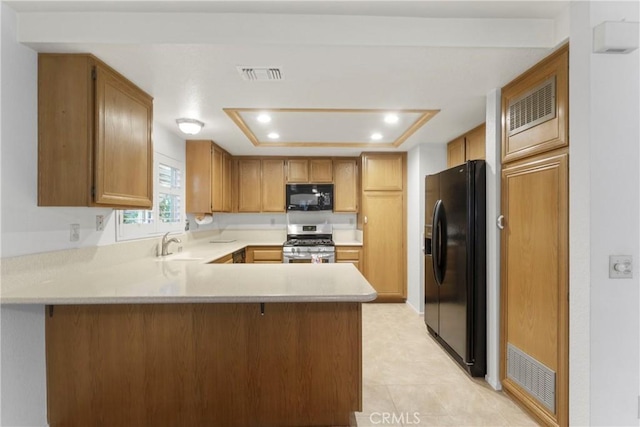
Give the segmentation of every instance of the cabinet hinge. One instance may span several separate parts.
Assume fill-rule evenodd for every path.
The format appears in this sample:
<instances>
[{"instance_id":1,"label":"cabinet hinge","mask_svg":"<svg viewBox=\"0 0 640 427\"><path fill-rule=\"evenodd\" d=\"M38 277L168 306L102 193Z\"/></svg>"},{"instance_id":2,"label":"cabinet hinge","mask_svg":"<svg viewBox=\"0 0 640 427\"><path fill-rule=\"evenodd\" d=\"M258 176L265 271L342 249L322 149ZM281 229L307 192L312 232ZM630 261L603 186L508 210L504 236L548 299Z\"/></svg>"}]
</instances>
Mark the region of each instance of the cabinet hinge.
<instances>
[{"instance_id":1,"label":"cabinet hinge","mask_svg":"<svg viewBox=\"0 0 640 427\"><path fill-rule=\"evenodd\" d=\"M97 79L97 72L95 68L93 68L91 74L92 79L95 80Z\"/></svg>"},{"instance_id":2,"label":"cabinet hinge","mask_svg":"<svg viewBox=\"0 0 640 427\"><path fill-rule=\"evenodd\" d=\"M91 189L91 197L94 198L95 198L95 186L92 186Z\"/></svg>"}]
</instances>

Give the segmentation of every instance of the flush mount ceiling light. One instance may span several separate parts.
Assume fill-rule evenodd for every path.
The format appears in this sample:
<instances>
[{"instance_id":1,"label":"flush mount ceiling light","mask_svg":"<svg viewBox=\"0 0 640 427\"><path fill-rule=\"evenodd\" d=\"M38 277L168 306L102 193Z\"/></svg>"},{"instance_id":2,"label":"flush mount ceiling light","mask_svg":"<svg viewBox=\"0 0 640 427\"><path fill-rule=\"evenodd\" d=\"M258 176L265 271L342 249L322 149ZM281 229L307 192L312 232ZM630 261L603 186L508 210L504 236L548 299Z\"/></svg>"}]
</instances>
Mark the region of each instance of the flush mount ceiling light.
<instances>
[{"instance_id":1,"label":"flush mount ceiling light","mask_svg":"<svg viewBox=\"0 0 640 427\"><path fill-rule=\"evenodd\" d=\"M267 123L271 122L271 116L265 113L262 113L257 116L257 121L261 123Z\"/></svg>"},{"instance_id":2,"label":"flush mount ceiling light","mask_svg":"<svg viewBox=\"0 0 640 427\"><path fill-rule=\"evenodd\" d=\"M204 123L195 119L182 118L176 120L177 125L182 132L189 135L194 135L199 133L204 126Z\"/></svg>"},{"instance_id":3,"label":"flush mount ceiling light","mask_svg":"<svg viewBox=\"0 0 640 427\"><path fill-rule=\"evenodd\" d=\"M385 114L384 121L385 123L392 124L398 123L399 120L399 116L396 114L390 113L386 115Z\"/></svg>"},{"instance_id":4,"label":"flush mount ceiling light","mask_svg":"<svg viewBox=\"0 0 640 427\"><path fill-rule=\"evenodd\" d=\"M375 133L372 133L370 138L373 140L381 140L383 136L382 134L378 132L373 132Z\"/></svg>"},{"instance_id":5,"label":"flush mount ceiling light","mask_svg":"<svg viewBox=\"0 0 640 427\"><path fill-rule=\"evenodd\" d=\"M267 135L269 137L267 138L273 139L277 139L281 136L279 134L275 132L272 132Z\"/></svg>"}]
</instances>

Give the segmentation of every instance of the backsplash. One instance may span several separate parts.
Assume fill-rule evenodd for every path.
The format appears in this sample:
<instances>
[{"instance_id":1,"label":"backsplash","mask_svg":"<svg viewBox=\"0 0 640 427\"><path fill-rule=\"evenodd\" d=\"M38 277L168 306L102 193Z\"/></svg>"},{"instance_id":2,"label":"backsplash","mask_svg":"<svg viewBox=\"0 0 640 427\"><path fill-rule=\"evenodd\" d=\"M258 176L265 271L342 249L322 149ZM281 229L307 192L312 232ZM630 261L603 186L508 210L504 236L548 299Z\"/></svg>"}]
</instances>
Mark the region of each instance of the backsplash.
<instances>
[{"instance_id":1,"label":"backsplash","mask_svg":"<svg viewBox=\"0 0 640 427\"><path fill-rule=\"evenodd\" d=\"M286 214L282 213L267 214L261 213L219 213L213 214L213 219L212 223L204 225L200 225L195 222L195 216L191 214L187 215L190 226L190 231L218 230L222 231L236 229L270 230L285 229L287 224L298 224L302 223L309 224L328 223L333 224L334 229L356 229L356 214L337 214L329 212L291 212Z\"/></svg>"}]
</instances>

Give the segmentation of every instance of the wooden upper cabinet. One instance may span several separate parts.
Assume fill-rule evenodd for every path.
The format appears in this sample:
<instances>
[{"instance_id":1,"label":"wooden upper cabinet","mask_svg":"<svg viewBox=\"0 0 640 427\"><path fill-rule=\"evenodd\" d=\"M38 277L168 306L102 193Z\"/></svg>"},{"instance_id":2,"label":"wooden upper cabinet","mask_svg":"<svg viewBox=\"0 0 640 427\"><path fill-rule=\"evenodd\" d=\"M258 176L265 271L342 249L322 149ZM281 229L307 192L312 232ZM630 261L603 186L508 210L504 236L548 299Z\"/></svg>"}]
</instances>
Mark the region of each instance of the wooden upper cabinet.
<instances>
[{"instance_id":1,"label":"wooden upper cabinet","mask_svg":"<svg viewBox=\"0 0 640 427\"><path fill-rule=\"evenodd\" d=\"M238 212L260 212L262 207L261 163L261 159L239 159L237 172L238 176Z\"/></svg>"},{"instance_id":2,"label":"wooden upper cabinet","mask_svg":"<svg viewBox=\"0 0 640 427\"><path fill-rule=\"evenodd\" d=\"M299 159L290 159L286 161L287 173L287 183L329 183L333 182L333 165L331 159L313 158L315 159Z\"/></svg>"},{"instance_id":3,"label":"wooden upper cabinet","mask_svg":"<svg viewBox=\"0 0 640 427\"><path fill-rule=\"evenodd\" d=\"M403 153L386 153L382 154L378 153L366 153L362 155L362 191L403 191Z\"/></svg>"},{"instance_id":4,"label":"wooden upper cabinet","mask_svg":"<svg viewBox=\"0 0 640 427\"><path fill-rule=\"evenodd\" d=\"M333 183L333 163L331 159L309 159L309 183Z\"/></svg>"},{"instance_id":5,"label":"wooden upper cabinet","mask_svg":"<svg viewBox=\"0 0 640 427\"><path fill-rule=\"evenodd\" d=\"M262 159L262 212L285 212L285 161L282 159Z\"/></svg>"},{"instance_id":6,"label":"wooden upper cabinet","mask_svg":"<svg viewBox=\"0 0 640 427\"><path fill-rule=\"evenodd\" d=\"M357 213L359 196L358 187L358 167L356 159L334 159L333 164L334 192L334 212L350 212Z\"/></svg>"},{"instance_id":7,"label":"wooden upper cabinet","mask_svg":"<svg viewBox=\"0 0 640 427\"><path fill-rule=\"evenodd\" d=\"M307 159L288 159L287 162L287 183L305 183L309 182L309 164Z\"/></svg>"},{"instance_id":8,"label":"wooden upper cabinet","mask_svg":"<svg viewBox=\"0 0 640 427\"><path fill-rule=\"evenodd\" d=\"M484 160L486 157L485 150L486 152L486 126L483 122L483 124L475 128L465 135L465 146L466 160Z\"/></svg>"},{"instance_id":9,"label":"wooden upper cabinet","mask_svg":"<svg viewBox=\"0 0 640 427\"><path fill-rule=\"evenodd\" d=\"M466 159L466 151L465 140L464 136L462 136L448 143L447 148L447 167L451 167L465 163Z\"/></svg>"},{"instance_id":10,"label":"wooden upper cabinet","mask_svg":"<svg viewBox=\"0 0 640 427\"><path fill-rule=\"evenodd\" d=\"M538 65L525 73L503 88L502 93L503 130L502 135L502 163L567 146L568 146L568 45L561 48Z\"/></svg>"},{"instance_id":11,"label":"wooden upper cabinet","mask_svg":"<svg viewBox=\"0 0 640 427\"><path fill-rule=\"evenodd\" d=\"M81 54L39 54L38 61L38 206L103 206L140 209L152 208L153 188L153 147L151 138L153 99L121 75L91 55Z\"/></svg>"},{"instance_id":12,"label":"wooden upper cabinet","mask_svg":"<svg viewBox=\"0 0 640 427\"><path fill-rule=\"evenodd\" d=\"M198 213L231 212L231 159L228 153L209 140L187 140L186 145L186 177L185 181L186 213Z\"/></svg>"},{"instance_id":13,"label":"wooden upper cabinet","mask_svg":"<svg viewBox=\"0 0 640 427\"><path fill-rule=\"evenodd\" d=\"M232 158L230 154L226 152L223 153L222 176L222 190L223 198L222 202L223 212L232 212L232 190L233 186L232 173Z\"/></svg>"},{"instance_id":14,"label":"wooden upper cabinet","mask_svg":"<svg viewBox=\"0 0 640 427\"><path fill-rule=\"evenodd\" d=\"M484 160L486 156L485 154L486 148L486 126L484 123L469 131L463 135L451 141L447 145L447 166L451 167L462 164L470 160Z\"/></svg>"}]
</instances>

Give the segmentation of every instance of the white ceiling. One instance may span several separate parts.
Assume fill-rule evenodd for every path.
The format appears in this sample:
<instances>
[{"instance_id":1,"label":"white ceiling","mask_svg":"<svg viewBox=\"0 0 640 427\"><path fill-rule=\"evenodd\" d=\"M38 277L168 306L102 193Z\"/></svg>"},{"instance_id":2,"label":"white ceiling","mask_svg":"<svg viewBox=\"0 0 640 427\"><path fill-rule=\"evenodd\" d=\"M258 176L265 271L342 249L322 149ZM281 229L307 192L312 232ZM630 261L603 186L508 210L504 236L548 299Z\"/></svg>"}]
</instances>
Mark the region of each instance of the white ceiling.
<instances>
[{"instance_id":1,"label":"white ceiling","mask_svg":"<svg viewBox=\"0 0 640 427\"><path fill-rule=\"evenodd\" d=\"M134 82L154 97L154 120L179 134L174 121L181 117L193 117L206 123L198 138L212 139L234 155L356 155L360 150L352 148L273 148L255 147L224 112L223 108L439 109L441 111L398 148L405 151L420 143L444 143L485 121L485 94L502 86L549 53L562 38L563 18L568 2L499 1L495 2L378 1L322 2L311 1L159 2L18 1L6 3L19 12L18 39L41 52L91 52ZM256 82L243 80L235 67L240 66L275 66L283 69L284 81Z\"/></svg>"}]
</instances>

